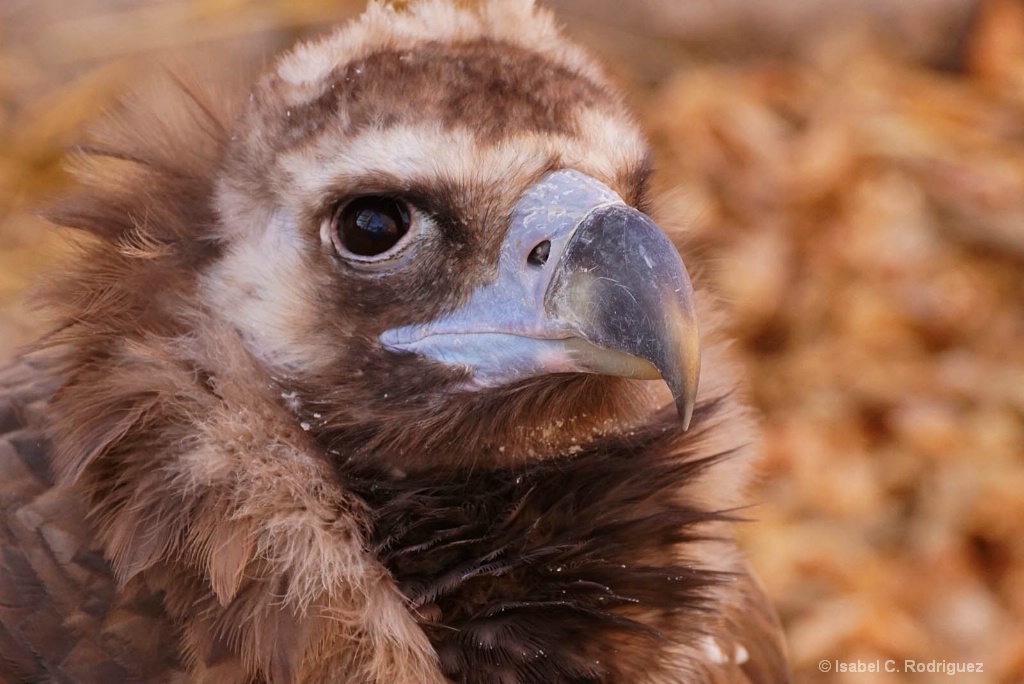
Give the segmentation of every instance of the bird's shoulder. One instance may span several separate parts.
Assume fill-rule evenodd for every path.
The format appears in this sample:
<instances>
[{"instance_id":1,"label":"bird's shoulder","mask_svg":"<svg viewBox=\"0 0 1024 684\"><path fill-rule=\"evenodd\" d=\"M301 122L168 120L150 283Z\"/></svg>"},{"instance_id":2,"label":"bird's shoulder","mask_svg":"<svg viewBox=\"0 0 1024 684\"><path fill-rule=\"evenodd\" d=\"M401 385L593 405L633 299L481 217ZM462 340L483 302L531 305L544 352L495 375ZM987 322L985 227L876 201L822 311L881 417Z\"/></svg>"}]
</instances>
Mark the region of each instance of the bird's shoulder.
<instances>
[{"instance_id":1,"label":"bird's shoulder","mask_svg":"<svg viewBox=\"0 0 1024 684\"><path fill-rule=\"evenodd\" d=\"M30 353L0 364L0 590L0 682L104 682L175 681L178 672L172 634L165 625L160 597L138 582L119 591L101 550L95 543L84 500L75 490L55 484L51 444L45 435L46 406L59 384L46 354Z\"/></svg>"}]
</instances>

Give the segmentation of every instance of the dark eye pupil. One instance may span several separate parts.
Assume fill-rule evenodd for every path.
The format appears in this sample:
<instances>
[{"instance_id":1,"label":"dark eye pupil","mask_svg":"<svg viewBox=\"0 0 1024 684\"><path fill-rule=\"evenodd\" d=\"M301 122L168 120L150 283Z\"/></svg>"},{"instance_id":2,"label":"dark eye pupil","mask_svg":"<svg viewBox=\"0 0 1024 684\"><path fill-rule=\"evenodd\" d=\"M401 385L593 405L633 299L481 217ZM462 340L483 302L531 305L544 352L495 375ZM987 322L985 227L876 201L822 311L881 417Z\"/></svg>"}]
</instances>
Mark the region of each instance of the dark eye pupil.
<instances>
[{"instance_id":1,"label":"dark eye pupil","mask_svg":"<svg viewBox=\"0 0 1024 684\"><path fill-rule=\"evenodd\" d=\"M410 225L410 215L404 203L390 197L369 196L354 200L343 207L339 213L337 229L340 240L345 249L354 254L361 256L376 256L389 250L408 232Z\"/></svg>"}]
</instances>

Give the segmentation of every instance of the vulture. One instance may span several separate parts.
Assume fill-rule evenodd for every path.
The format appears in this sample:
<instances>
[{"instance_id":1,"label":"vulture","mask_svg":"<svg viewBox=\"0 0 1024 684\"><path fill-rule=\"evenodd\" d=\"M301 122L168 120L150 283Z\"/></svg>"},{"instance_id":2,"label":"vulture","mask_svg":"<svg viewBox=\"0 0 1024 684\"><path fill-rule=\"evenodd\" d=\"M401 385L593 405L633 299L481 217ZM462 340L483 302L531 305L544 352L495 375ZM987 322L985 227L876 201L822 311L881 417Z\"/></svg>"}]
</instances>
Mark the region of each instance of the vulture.
<instances>
[{"instance_id":1,"label":"vulture","mask_svg":"<svg viewBox=\"0 0 1024 684\"><path fill-rule=\"evenodd\" d=\"M176 74L116 107L72 155L78 184L45 210L52 223L71 229L77 254L41 288L52 322L48 333L0 369L0 681L99 684L126 682L440 684L787 682L790 677L778 619L735 542L756 438L711 296L698 277L684 232L656 214L650 192L651 150L622 97L590 56L563 36L551 13L526 0L488 0L471 9L451 0L419 0L398 8L378 2L335 32L297 46L241 86Z\"/></svg>"}]
</instances>

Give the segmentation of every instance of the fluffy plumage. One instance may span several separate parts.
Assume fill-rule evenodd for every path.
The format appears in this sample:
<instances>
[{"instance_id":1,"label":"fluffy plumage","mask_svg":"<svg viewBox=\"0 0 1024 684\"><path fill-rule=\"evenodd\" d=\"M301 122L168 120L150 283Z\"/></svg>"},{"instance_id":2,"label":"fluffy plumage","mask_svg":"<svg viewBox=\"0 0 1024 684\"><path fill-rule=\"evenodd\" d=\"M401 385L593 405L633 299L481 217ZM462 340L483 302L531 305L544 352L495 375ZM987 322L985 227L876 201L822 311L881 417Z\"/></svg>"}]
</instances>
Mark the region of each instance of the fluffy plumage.
<instances>
[{"instance_id":1,"label":"fluffy plumage","mask_svg":"<svg viewBox=\"0 0 1024 684\"><path fill-rule=\"evenodd\" d=\"M82 187L50 211L53 221L83 233L82 254L46 295L58 324L33 353L0 372L0 467L6 475L0 580L0 673L12 681L401 682L779 682L788 678L778 624L731 540L751 444L750 420L735 398L729 367L713 332L711 302L700 295L705 369L692 426L685 432L656 383L600 375L552 374L485 389L465 390L465 370L383 348L383 331L434 319L466 302L475 288L494 278L498 251L520 196L550 171L572 168L598 180L635 207L646 208L650 154L630 114L591 60L559 35L549 14L525 2L492 2L473 13L438 0L416 3L405 13L374 4L362 19L282 57L249 91L174 78L126 103L83 147L75 162ZM321 230L339 203L364 194L401 194L423 215L421 233L400 259L369 269L339 259Z\"/></svg>"}]
</instances>

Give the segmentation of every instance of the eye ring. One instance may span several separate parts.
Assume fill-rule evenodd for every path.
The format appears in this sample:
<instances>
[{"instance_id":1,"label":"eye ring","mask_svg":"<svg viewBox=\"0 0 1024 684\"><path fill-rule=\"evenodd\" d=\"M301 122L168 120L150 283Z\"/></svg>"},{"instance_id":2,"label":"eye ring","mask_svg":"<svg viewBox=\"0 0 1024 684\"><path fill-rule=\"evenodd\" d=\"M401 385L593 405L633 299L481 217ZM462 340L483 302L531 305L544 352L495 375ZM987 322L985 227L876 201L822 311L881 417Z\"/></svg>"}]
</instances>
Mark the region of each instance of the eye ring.
<instances>
[{"instance_id":1,"label":"eye ring","mask_svg":"<svg viewBox=\"0 0 1024 684\"><path fill-rule=\"evenodd\" d=\"M411 231L415 221L415 212L404 199L384 195L365 195L340 204L334 209L322 230L327 233L336 252L344 258L362 262L374 262L388 260L396 254L399 246Z\"/></svg>"}]
</instances>

